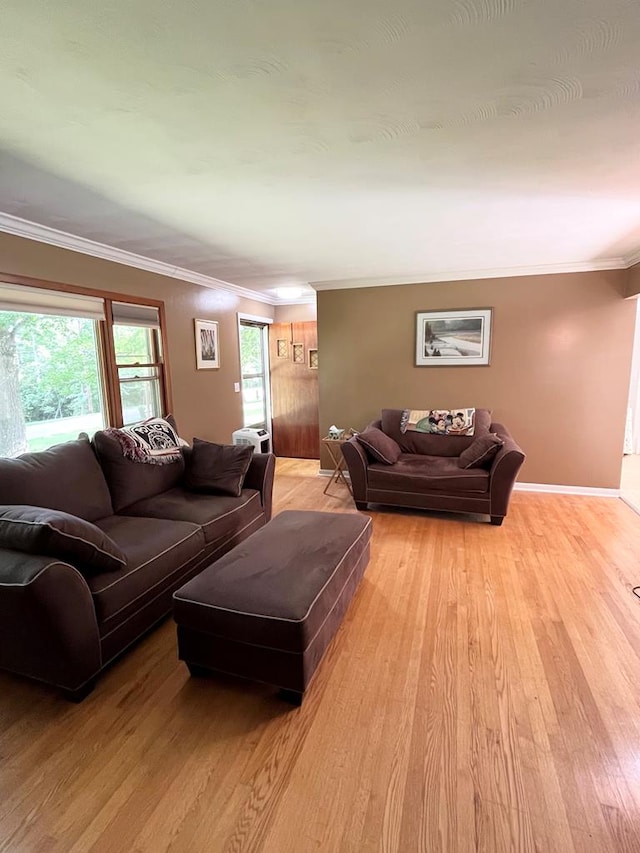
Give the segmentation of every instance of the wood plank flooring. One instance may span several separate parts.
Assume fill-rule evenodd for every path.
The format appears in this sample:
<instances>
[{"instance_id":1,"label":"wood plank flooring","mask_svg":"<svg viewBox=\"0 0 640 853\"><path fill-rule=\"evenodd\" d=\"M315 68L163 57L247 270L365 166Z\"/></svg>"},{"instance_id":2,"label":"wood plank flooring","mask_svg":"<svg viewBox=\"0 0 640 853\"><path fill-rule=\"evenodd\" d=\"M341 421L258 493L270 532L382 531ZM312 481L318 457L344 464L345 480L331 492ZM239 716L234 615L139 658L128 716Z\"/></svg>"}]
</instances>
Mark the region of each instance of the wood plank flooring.
<instances>
[{"instance_id":1,"label":"wood plank flooring","mask_svg":"<svg viewBox=\"0 0 640 853\"><path fill-rule=\"evenodd\" d=\"M395 510L375 511L372 559L364 581L301 709L283 704L270 687L221 678L192 680L176 658L173 624L168 620L107 672L84 704L72 706L44 687L0 674L0 850L25 852L142 851L329 853L448 853L526 851L597 853L640 850L640 601L631 592L640 581L640 517L620 500L517 493L502 528L460 517ZM325 498L314 461L278 460L275 507L354 512L344 486Z\"/></svg>"}]
</instances>

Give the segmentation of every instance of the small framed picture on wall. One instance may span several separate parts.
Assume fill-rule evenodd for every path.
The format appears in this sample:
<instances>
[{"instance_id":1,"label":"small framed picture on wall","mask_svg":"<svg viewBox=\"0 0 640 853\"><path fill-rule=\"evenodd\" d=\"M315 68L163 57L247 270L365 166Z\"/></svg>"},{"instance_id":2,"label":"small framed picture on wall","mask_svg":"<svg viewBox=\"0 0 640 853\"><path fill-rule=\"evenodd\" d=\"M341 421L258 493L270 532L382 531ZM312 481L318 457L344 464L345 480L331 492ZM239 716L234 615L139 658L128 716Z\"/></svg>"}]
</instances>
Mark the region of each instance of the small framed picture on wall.
<instances>
[{"instance_id":1,"label":"small framed picture on wall","mask_svg":"<svg viewBox=\"0 0 640 853\"><path fill-rule=\"evenodd\" d=\"M218 322L198 319L194 319L195 335L196 363L197 369L211 369L220 367L219 337L218 328Z\"/></svg>"},{"instance_id":2,"label":"small framed picture on wall","mask_svg":"<svg viewBox=\"0 0 640 853\"><path fill-rule=\"evenodd\" d=\"M492 308L478 309L418 312L416 316L416 366L429 366L433 367L490 365Z\"/></svg>"}]
</instances>

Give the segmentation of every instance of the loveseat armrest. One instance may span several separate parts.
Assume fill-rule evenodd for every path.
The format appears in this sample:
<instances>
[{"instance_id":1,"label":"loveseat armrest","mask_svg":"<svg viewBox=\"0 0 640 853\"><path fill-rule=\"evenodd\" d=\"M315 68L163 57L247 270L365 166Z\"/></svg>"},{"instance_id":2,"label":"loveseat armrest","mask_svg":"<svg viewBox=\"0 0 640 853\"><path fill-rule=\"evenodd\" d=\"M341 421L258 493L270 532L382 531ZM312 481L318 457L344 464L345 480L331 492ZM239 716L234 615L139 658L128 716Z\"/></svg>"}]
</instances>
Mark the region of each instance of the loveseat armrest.
<instances>
[{"instance_id":1,"label":"loveseat armrest","mask_svg":"<svg viewBox=\"0 0 640 853\"><path fill-rule=\"evenodd\" d=\"M355 436L340 446L341 450L349 472L354 499L356 506L367 503L367 477L368 459L365 450Z\"/></svg>"},{"instance_id":2,"label":"loveseat armrest","mask_svg":"<svg viewBox=\"0 0 640 853\"><path fill-rule=\"evenodd\" d=\"M81 690L101 669L100 641L95 610L89 587L80 572L71 565L53 558L0 548L0 667L22 675L37 679L73 692Z\"/></svg>"},{"instance_id":3,"label":"loveseat armrest","mask_svg":"<svg viewBox=\"0 0 640 853\"><path fill-rule=\"evenodd\" d=\"M499 423L491 423L490 431L499 435L505 442L494 458L490 471L490 514L493 519L500 519L506 516L510 498L519 471L525 459L525 454L514 440L506 427Z\"/></svg>"},{"instance_id":4,"label":"loveseat armrest","mask_svg":"<svg viewBox=\"0 0 640 853\"><path fill-rule=\"evenodd\" d=\"M272 498L275 469L275 455L270 453L262 454L258 454L254 453L248 470L244 480L244 487L255 489L260 492L262 505L267 523L271 519L272 513Z\"/></svg>"}]
</instances>

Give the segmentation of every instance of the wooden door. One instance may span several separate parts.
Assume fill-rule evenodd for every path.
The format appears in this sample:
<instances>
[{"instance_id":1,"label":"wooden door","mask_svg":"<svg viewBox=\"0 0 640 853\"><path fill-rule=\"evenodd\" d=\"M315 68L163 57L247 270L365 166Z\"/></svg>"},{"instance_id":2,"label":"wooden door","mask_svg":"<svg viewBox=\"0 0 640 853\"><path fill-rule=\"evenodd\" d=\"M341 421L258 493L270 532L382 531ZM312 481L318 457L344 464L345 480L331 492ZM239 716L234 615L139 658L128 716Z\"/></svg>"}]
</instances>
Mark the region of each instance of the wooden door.
<instances>
[{"instance_id":1,"label":"wooden door","mask_svg":"<svg viewBox=\"0 0 640 853\"><path fill-rule=\"evenodd\" d=\"M273 450L277 456L318 459L319 453L318 371L312 364L317 364L317 323L313 322L274 323L269 326L269 334Z\"/></svg>"}]
</instances>

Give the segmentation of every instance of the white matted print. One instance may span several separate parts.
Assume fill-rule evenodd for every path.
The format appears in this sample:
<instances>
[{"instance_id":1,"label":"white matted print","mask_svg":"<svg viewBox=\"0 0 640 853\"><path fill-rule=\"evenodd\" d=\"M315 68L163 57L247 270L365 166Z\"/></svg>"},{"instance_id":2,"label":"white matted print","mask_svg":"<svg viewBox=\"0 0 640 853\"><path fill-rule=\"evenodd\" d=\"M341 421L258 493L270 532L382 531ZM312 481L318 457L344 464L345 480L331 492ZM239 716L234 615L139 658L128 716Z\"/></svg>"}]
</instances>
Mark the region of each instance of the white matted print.
<instances>
[{"instance_id":1,"label":"white matted print","mask_svg":"<svg viewBox=\"0 0 640 853\"><path fill-rule=\"evenodd\" d=\"M218 322L205 320L195 319L195 336L196 358L197 369L203 369L220 368L220 362Z\"/></svg>"},{"instance_id":2,"label":"white matted print","mask_svg":"<svg viewBox=\"0 0 640 853\"><path fill-rule=\"evenodd\" d=\"M462 366L489 365L491 331L492 309L470 309L421 312L417 313L416 336L416 366Z\"/></svg>"}]
</instances>

